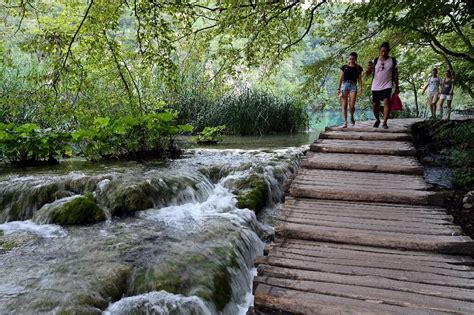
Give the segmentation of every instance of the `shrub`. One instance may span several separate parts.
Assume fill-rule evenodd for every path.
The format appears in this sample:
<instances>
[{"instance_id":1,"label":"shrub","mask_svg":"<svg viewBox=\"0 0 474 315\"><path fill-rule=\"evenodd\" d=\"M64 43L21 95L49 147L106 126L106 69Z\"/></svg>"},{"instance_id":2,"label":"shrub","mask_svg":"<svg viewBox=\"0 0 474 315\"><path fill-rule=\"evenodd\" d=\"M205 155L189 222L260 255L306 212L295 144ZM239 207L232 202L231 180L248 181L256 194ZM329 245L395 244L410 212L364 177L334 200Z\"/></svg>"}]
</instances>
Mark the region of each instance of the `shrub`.
<instances>
[{"instance_id":1,"label":"shrub","mask_svg":"<svg viewBox=\"0 0 474 315\"><path fill-rule=\"evenodd\" d=\"M0 124L0 152L3 158L10 163L16 166L30 166L48 163L46 164L58 163L58 159L71 150L69 144L71 138L69 134L62 132L56 131L50 128L45 129L41 129L38 125L29 123L17 126L13 124Z\"/></svg>"},{"instance_id":2,"label":"shrub","mask_svg":"<svg viewBox=\"0 0 474 315\"><path fill-rule=\"evenodd\" d=\"M226 127L225 125L221 125L223 126L211 127L205 127L203 131L197 134L196 138L196 142L202 144L215 144L219 142L223 141L224 138L223 133Z\"/></svg>"},{"instance_id":3,"label":"shrub","mask_svg":"<svg viewBox=\"0 0 474 315\"><path fill-rule=\"evenodd\" d=\"M176 125L176 119L177 115L175 112L167 111L162 113L148 114L137 117L126 116L113 121L108 117L100 117L95 119L93 125L89 128L82 129L75 131L72 135L74 140L78 142L81 152L88 158L94 160L105 159L141 158L149 156L161 157L174 148L174 136L180 132L188 132L192 131L192 126L188 125Z\"/></svg>"}]
</instances>

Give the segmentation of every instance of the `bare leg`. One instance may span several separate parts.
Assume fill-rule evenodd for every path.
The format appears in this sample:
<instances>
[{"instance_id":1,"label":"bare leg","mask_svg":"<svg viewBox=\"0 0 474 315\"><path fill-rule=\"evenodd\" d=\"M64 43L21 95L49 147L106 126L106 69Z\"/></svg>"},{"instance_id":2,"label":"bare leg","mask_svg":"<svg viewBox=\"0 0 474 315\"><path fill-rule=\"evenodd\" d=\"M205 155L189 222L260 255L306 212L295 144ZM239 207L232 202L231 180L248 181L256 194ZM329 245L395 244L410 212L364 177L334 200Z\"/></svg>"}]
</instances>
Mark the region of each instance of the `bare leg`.
<instances>
[{"instance_id":1,"label":"bare leg","mask_svg":"<svg viewBox=\"0 0 474 315\"><path fill-rule=\"evenodd\" d=\"M349 95L349 103L351 118L351 123L355 123L354 115L355 111L356 93L357 92L351 92Z\"/></svg>"},{"instance_id":2,"label":"bare leg","mask_svg":"<svg viewBox=\"0 0 474 315\"><path fill-rule=\"evenodd\" d=\"M447 116L447 120L450 120L451 108L452 100L447 100L447 112L448 110Z\"/></svg>"},{"instance_id":3,"label":"bare leg","mask_svg":"<svg viewBox=\"0 0 474 315\"><path fill-rule=\"evenodd\" d=\"M349 92L345 91L343 92L342 101L342 112L345 126L346 124L347 126L347 112L348 100L348 96Z\"/></svg>"},{"instance_id":4,"label":"bare leg","mask_svg":"<svg viewBox=\"0 0 474 315\"><path fill-rule=\"evenodd\" d=\"M440 100L439 108L440 106L441 117L442 119L443 107L444 100L442 97Z\"/></svg>"},{"instance_id":5,"label":"bare leg","mask_svg":"<svg viewBox=\"0 0 474 315\"><path fill-rule=\"evenodd\" d=\"M428 98L431 111L432 117L434 120L436 117L436 102L435 104L434 99L432 96L428 96L430 97Z\"/></svg>"},{"instance_id":6,"label":"bare leg","mask_svg":"<svg viewBox=\"0 0 474 315\"><path fill-rule=\"evenodd\" d=\"M372 106L374 117L376 121L380 121L379 114L380 110L379 106L379 102L374 102L372 103L373 107Z\"/></svg>"},{"instance_id":7,"label":"bare leg","mask_svg":"<svg viewBox=\"0 0 474 315\"><path fill-rule=\"evenodd\" d=\"M434 95L432 101L433 106L435 115L436 117L436 111L438 98L437 95ZM440 105L439 116L440 114L440 119L444 118L443 117L443 109Z\"/></svg>"},{"instance_id":8,"label":"bare leg","mask_svg":"<svg viewBox=\"0 0 474 315\"><path fill-rule=\"evenodd\" d=\"M387 125L388 117L389 119L390 109L390 102L389 98L386 98L383 100L384 104L384 118L383 125Z\"/></svg>"}]
</instances>

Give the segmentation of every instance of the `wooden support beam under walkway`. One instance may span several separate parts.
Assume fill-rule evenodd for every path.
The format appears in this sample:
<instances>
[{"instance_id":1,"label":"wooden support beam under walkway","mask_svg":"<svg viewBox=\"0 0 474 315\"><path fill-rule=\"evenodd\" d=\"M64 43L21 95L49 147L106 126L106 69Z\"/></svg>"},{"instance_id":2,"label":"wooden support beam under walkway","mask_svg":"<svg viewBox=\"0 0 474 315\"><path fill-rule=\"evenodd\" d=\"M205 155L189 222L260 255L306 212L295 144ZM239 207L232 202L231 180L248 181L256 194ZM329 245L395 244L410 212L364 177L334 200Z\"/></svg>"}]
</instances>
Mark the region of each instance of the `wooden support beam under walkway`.
<instances>
[{"instance_id":1,"label":"wooden support beam under walkway","mask_svg":"<svg viewBox=\"0 0 474 315\"><path fill-rule=\"evenodd\" d=\"M373 121L358 122L356 126L347 128L329 127L311 146L290 188L290 195L282 206L276 226L276 240L265 248L265 255L256 259L258 275L254 279L254 313L260 314L474 314L474 242L463 234L443 207L444 195L433 190L423 179L423 169L415 157L416 151L412 143L411 126L419 120L409 119L390 120L390 130L372 128Z\"/></svg>"}]
</instances>

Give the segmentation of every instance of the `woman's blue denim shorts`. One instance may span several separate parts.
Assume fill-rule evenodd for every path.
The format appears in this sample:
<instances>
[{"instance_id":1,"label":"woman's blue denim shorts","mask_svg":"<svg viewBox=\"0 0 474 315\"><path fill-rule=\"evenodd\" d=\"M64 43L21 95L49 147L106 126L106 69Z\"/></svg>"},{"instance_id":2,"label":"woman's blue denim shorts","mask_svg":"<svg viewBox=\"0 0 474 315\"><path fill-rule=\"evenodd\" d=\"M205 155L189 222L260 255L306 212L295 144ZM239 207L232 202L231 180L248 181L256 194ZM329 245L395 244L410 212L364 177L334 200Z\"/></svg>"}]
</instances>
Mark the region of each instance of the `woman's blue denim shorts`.
<instances>
[{"instance_id":1,"label":"woman's blue denim shorts","mask_svg":"<svg viewBox=\"0 0 474 315\"><path fill-rule=\"evenodd\" d=\"M352 81L345 81L342 83L342 87L341 92L356 92L357 90L357 83Z\"/></svg>"}]
</instances>

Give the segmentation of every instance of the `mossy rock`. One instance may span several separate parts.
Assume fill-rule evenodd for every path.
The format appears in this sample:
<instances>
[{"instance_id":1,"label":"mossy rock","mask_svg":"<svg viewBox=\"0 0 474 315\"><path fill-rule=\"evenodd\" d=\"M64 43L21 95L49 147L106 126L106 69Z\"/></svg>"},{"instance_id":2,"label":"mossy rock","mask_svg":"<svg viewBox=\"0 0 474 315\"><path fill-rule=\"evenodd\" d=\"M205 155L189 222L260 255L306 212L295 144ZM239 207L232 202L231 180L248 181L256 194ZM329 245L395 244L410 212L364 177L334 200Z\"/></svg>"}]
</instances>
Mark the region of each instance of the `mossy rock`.
<instances>
[{"instance_id":1,"label":"mossy rock","mask_svg":"<svg viewBox=\"0 0 474 315\"><path fill-rule=\"evenodd\" d=\"M253 175L245 179L241 180L237 183L237 207L242 209L247 208L252 210L258 213L266 204L268 193L268 187L264 179L256 175Z\"/></svg>"},{"instance_id":2,"label":"mossy rock","mask_svg":"<svg viewBox=\"0 0 474 315\"><path fill-rule=\"evenodd\" d=\"M227 268L235 268L238 264L234 253L230 254L226 254L224 249L218 248L214 253L204 253L184 254L177 260L173 260L161 262L157 265L137 269L132 277L131 288L129 294L133 295L142 294L147 292L164 290L170 293L177 294L181 294L187 296L194 295L199 297L205 301L211 302L216 306L217 310L222 311L232 298L231 275Z\"/></svg>"},{"instance_id":3,"label":"mossy rock","mask_svg":"<svg viewBox=\"0 0 474 315\"><path fill-rule=\"evenodd\" d=\"M109 206L113 215L122 215L151 208L154 206L153 196L157 194L156 189L150 184L146 182L128 186L121 186L124 184L119 182L120 183L114 183L114 186L106 192Z\"/></svg>"},{"instance_id":4,"label":"mossy rock","mask_svg":"<svg viewBox=\"0 0 474 315\"><path fill-rule=\"evenodd\" d=\"M103 210L98 206L90 195L87 195L74 198L56 207L49 212L49 219L50 223L62 225L71 225L90 224L105 220L106 218Z\"/></svg>"},{"instance_id":5,"label":"mossy rock","mask_svg":"<svg viewBox=\"0 0 474 315\"><path fill-rule=\"evenodd\" d=\"M211 180L211 182L216 183L221 179L227 176L231 173L231 169L225 167L219 166L212 166L208 168L201 168L197 170Z\"/></svg>"}]
</instances>

